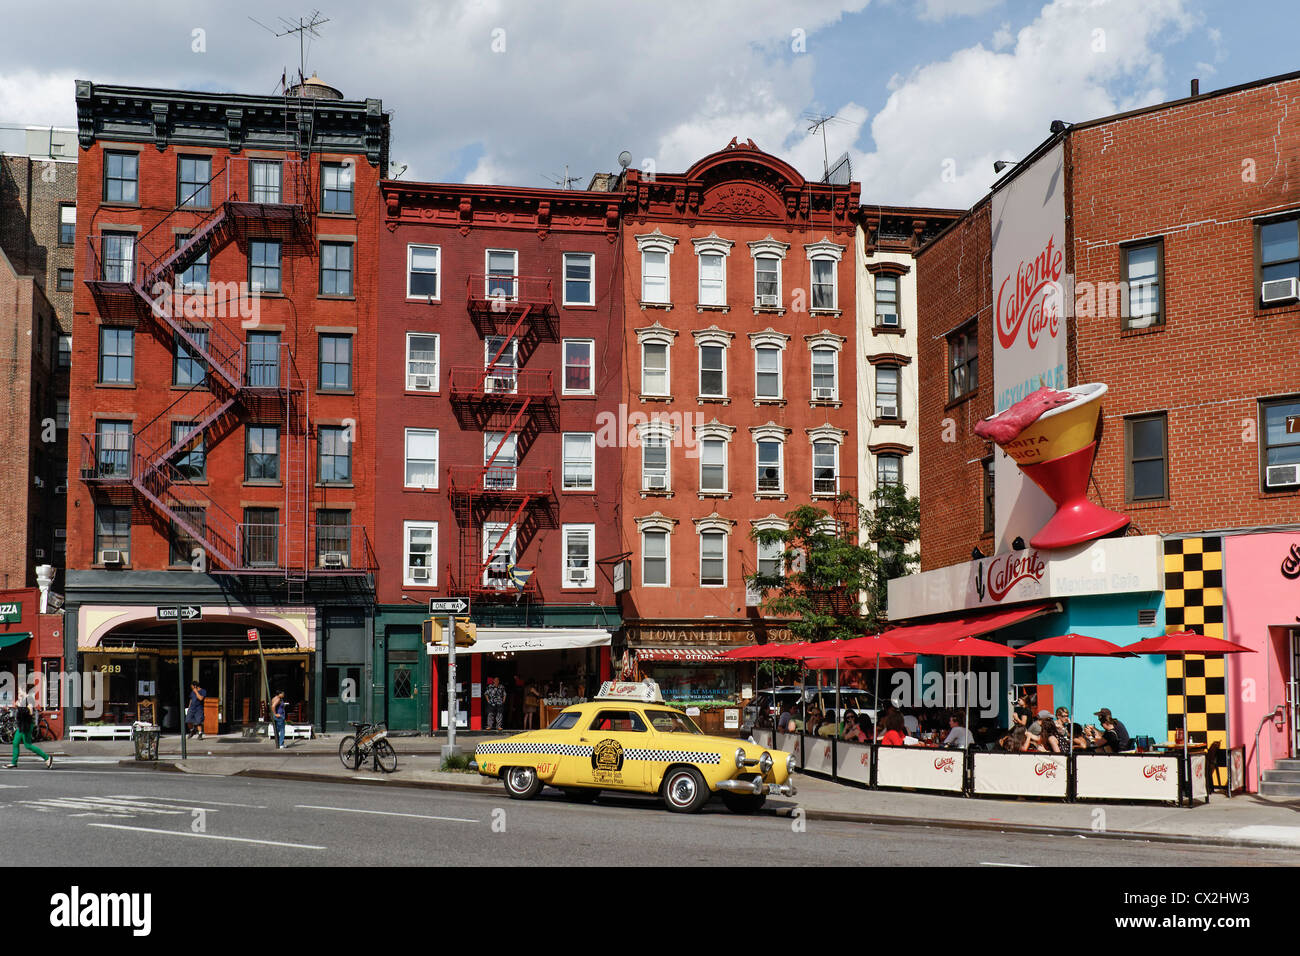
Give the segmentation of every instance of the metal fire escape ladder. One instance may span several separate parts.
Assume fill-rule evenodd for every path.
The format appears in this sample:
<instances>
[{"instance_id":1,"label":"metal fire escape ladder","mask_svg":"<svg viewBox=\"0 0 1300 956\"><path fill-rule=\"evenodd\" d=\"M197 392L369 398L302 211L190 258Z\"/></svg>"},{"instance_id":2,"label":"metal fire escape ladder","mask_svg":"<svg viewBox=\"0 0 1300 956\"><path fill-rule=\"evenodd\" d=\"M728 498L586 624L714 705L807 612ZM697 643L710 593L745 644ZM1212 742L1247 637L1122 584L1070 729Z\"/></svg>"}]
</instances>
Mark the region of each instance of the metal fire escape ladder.
<instances>
[{"instance_id":1,"label":"metal fire escape ladder","mask_svg":"<svg viewBox=\"0 0 1300 956\"><path fill-rule=\"evenodd\" d=\"M520 311L519 317L509 331L502 336L502 343L494 355L485 363L485 367L479 387L486 390L488 377L496 372L499 360L509 346L514 342L516 350L515 354L516 360L513 370L517 376L519 369L519 344L517 339L519 332L531 311L532 306L526 304Z\"/></svg>"},{"instance_id":2,"label":"metal fire escape ladder","mask_svg":"<svg viewBox=\"0 0 1300 956\"><path fill-rule=\"evenodd\" d=\"M288 361L289 387L286 392L285 411L285 444L286 468L284 480L285 488L285 576L290 604L303 602L308 572L309 553L308 512L308 452L310 436L310 419L308 394L299 377L295 362L290 354ZM294 389L295 382L299 384L299 390Z\"/></svg>"}]
</instances>

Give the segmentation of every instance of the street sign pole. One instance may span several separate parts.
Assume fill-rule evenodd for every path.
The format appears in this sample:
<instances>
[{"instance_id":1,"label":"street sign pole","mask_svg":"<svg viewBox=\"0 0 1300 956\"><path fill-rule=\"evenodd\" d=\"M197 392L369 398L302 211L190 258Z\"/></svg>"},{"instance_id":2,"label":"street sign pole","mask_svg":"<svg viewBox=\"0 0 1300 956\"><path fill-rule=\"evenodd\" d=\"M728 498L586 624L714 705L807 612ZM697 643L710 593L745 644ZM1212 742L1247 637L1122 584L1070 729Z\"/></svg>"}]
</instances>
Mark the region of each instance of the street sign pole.
<instances>
[{"instance_id":1,"label":"street sign pole","mask_svg":"<svg viewBox=\"0 0 1300 956\"><path fill-rule=\"evenodd\" d=\"M455 616L453 611L447 616L447 629L445 633L448 643L448 686L447 690L448 710L448 741L443 750L443 761L456 754L456 735L458 711L458 696L457 692Z\"/></svg>"},{"instance_id":2,"label":"street sign pole","mask_svg":"<svg viewBox=\"0 0 1300 956\"><path fill-rule=\"evenodd\" d=\"M181 736L181 756L183 760L187 758L187 736L185 724L185 688L183 658L183 614L180 607L176 607L176 621L178 652L178 680L179 688L178 693L180 708L179 712Z\"/></svg>"}]
</instances>

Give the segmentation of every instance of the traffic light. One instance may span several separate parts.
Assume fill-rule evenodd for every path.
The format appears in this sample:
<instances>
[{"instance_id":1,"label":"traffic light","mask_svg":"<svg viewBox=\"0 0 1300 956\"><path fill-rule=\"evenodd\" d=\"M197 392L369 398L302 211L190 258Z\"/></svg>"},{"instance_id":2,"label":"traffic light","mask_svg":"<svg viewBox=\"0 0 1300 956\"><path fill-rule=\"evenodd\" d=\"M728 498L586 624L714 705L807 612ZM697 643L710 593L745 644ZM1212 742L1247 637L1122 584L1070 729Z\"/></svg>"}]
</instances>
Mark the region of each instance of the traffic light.
<instances>
[{"instance_id":1,"label":"traffic light","mask_svg":"<svg viewBox=\"0 0 1300 956\"><path fill-rule=\"evenodd\" d=\"M470 622L468 617L456 618L454 630L456 647L469 647L476 643L476 625ZM425 644L445 645L445 629L441 618L428 618L422 624L422 638Z\"/></svg>"},{"instance_id":2,"label":"traffic light","mask_svg":"<svg viewBox=\"0 0 1300 956\"><path fill-rule=\"evenodd\" d=\"M477 627L467 618L456 618L454 630L456 647L466 647L471 646L476 643L477 637Z\"/></svg>"}]
</instances>

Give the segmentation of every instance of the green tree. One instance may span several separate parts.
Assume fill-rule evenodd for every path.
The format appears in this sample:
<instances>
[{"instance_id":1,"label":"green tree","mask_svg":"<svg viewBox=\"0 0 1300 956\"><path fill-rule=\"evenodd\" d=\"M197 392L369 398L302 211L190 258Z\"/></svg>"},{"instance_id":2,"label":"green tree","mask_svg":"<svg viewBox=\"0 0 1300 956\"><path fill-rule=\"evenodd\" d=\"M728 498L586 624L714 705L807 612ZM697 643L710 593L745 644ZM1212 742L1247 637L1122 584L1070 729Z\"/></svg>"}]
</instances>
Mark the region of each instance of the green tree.
<instances>
[{"instance_id":1,"label":"green tree","mask_svg":"<svg viewBox=\"0 0 1300 956\"><path fill-rule=\"evenodd\" d=\"M763 609L771 615L791 619L791 631L799 640L812 641L853 638L877 630L886 617L887 583L890 578L907 574L919 561L910 549L919 532L919 501L900 487L889 486L879 490L870 508L846 493L833 513L810 505L802 505L785 514L786 528L755 529L750 536L767 548L780 547L777 566L746 577L749 586L763 594Z\"/></svg>"}]
</instances>

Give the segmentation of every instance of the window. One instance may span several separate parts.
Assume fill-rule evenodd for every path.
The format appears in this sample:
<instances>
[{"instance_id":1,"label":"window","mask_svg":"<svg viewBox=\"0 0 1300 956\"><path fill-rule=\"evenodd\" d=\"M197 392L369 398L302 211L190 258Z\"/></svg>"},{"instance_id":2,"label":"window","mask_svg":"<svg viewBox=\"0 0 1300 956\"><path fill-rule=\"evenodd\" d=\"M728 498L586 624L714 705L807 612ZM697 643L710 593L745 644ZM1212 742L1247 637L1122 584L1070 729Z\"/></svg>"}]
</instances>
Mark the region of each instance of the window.
<instances>
[{"instance_id":1,"label":"window","mask_svg":"<svg viewBox=\"0 0 1300 956\"><path fill-rule=\"evenodd\" d=\"M699 258L699 304L709 306L726 306L725 275L725 256L717 253L700 253Z\"/></svg>"},{"instance_id":2,"label":"window","mask_svg":"<svg viewBox=\"0 0 1300 956\"><path fill-rule=\"evenodd\" d=\"M279 481L279 430L278 426L256 425L248 425L245 429L246 444L245 459L245 481Z\"/></svg>"},{"instance_id":3,"label":"window","mask_svg":"<svg viewBox=\"0 0 1300 956\"><path fill-rule=\"evenodd\" d=\"M212 178L210 157L179 156L178 161L178 205L185 208L209 208L211 204L211 196L209 184Z\"/></svg>"},{"instance_id":4,"label":"window","mask_svg":"<svg viewBox=\"0 0 1300 956\"><path fill-rule=\"evenodd\" d=\"M726 350L722 345L701 344L699 348L700 376L700 397L726 398L725 368L725 356Z\"/></svg>"},{"instance_id":5,"label":"window","mask_svg":"<svg viewBox=\"0 0 1300 956\"><path fill-rule=\"evenodd\" d=\"M209 251L205 248L203 252L184 270L178 273L176 277L176 285L178 289L191 292L205 290L209 280ZM174 238L177 250L189 240L189 236L179 235Z\"/></svg>"},{"instance_id":6,"label":"window","mask_svg":"<svg viewBox=\"0 0 1300 956\"><path fill-rule=\"evenodd\" d=\"M56 427L62 429L68 428L69 422L70 399L66 398L56 398Z\"/></svg>"},{"instance_id":7,"label":"window","mask_svg":"<svg viewBox=\"0 0 1300 956\"><path fill-rule=\"evenodd\" d=\"M247 339L247 373L249 386L275 388L279 383L280 357L280 334L276 332L249 332Z\"/></svg>"},{"instance_id":8,"label":"window","mask_svg":"<svg viewBox=\"0 0 1300 956\"><path fill-rule=\"evenodd\" d=\"M171 445L180 446L173 456L171 463L182 478L189 481L204 480L206 476L205 434L201 431L195 433L195 422L171 422ZM196 437L186 442L186 437L192 434Z\"/></svg>"},{"instance_id":9,"label":"window","mask_svg":"<svg viewBox=\"0 0 1300 956\"><path fill-rule=\"evenodd\" d=\"M486 293L491 298L513 301L517 299L518 286L517 251L511 250L486 250Z\"/></svg>"},{"instance_id":10,"label":"window","mask_svg":"<svg viewBox=\"0 0 1300 956\"><path fill-rule=\"evenodd\" d=\"M104 198L106 202L125 203L138 203L138 155L134 153L112 152L105 152L105 177Z\"/></svg>"},{"instance_id":11,"label":"window","mask_svg":"<svg viewBox=\"0 0 1300 956\"><path fill-rule=\"evenodd\" d=\"M350 511L343 509L316 509L316 542L317 564L322 567L336 566L337 560L330 559L326 555L340 555L342 566L346 567L350 565L350 550L351 536Z\"/></svg>"},{"instance_id":12,"label":"window","mask_svg":"<svg viewBox=\"0 0 1300 956\"><path fill-rule=\"evenodd\" d=\"M815 259L811 261L812 297L812 310L835 310L837 306L837 261L832 259Z\"/></svg>"},{"instance_id":13,"label":"window","mask_svg":"<svg viewBox=\"0 0 1300 956\"><path fill-rule=\"evenodd\" d=\"M775 440L758 440L757 445L757 491L769 493L779 493L783 490L782 443Z\"/></svg>"},{"instance_id":14,"label":"window","mask_svg":"<svg viewBox=\"0 0 1300 956\"><path fill-rule=\"evenodd\" d=\"M669 395L669 387L668 344L645 342L642 346L642 393L646 395Z\"/></svg>"},{"instance_id":15,"label":"window","mask_svg":"<svg viewBox=\"0 0 1300 956\"><path fill-rule=\"evenodd\" d=\"M318 473L320 483L351 483L351 445L347 438L346 429L341 426L328 426L322 425L319 429L319 456Z\"/></svg>"},{"instance_id":16,"label":"window","mask_svg":"<svg viewBox=\"0 0 1300 956\"><path fill-rule=\"evenodd\" d=\"M781 379L781 349L767 346L755 347L756 379L756 397L760 399L780 399L782 394Z\"/></svg>"},{"instance_id":17,"label":"window","mask_svg":"<svg viewBox=\"0 0 1300 956\"><path fill-rule=\"evenodd\" d=\"M191 565L196 556L196 552L203 552L199 540L205 533L205 508L196 506L177 506L175 510L179 518L200 537L193 536L175 518L170 522L169 545L169 565Z\"/></svg>"},{"instance_id":18,"label":"window","mask_svg":"<svg viewBox=\"0 0 1300 956\"><path fill-rule=\"evenodd\" d=\"M670 489L669 456L668 438L660 433L644 435L641 440L642 444L642 491L666 491Z\"/></svg>"},{"instance_id":19,"label":"window","mask_svg":"<svg viewBox=\"0 0 1300 956\"><path fill-rule=\"evenodd\" d=\"M133 233L105 232L102 237L102 279L107 282L130 283L134 281L134 253L135 237Z\"/></svg>"},{"instance_id":20,"label":"window","mask_svg":"<svg viewBox=\"0 0 1300 956\"><path fill-rule=\"evenodd\" d=\"M244 522L242 530L243 564L249 567L278 567L278 548L280 533L278 508L249 507L243 510Z\"/></svg>"},{"instance_id":21,"label":"window","mask_svg":"<svg viewBox=\"0 0 1300 956\"><path fill-rule=\"evenodd\" d=\"M766 578L779 576L785 574L782 560L783 545L778 541L764 542L760 540L757 544L757 564L758 574Z\"/></svg>"},{"instance_id":22,"label":"window","mask_svg":"<svg viewBox=\"0 0 1300 956\"><path fill-rule=\"evenodd\" d=\"M406 389L411 390L436 391L439 383L439 336L435 334L408 333L406 338L407 354Z\"/></svg>"},{"instance_id":23,"label":"window","mask_svg":"<svg viewBox=\"0 0 1300 956\"><path fill-rule=\"evenodd\" d=\"M837 351L831 348L816 347L811 350L813 400L819 401L838 401Z\"/></svg>"},{"instance_id":24,"label":"window","mask_svg":"<svg viewBox=\"0 0 1300 956\"><path fill-rule=\"evenodd\" d=\"M594 547L595 525L565 525L562 530L562 544L565 558L562 584L563 588L590 588L595 586L594 565Z\"/></svg>"},{"instance_id":25,"label":"window","mask_svg":"<svg viewBox=\"0 0 1300 956\"><path fill-rule=\"evenodd\" d=\"M437 522L404 522L405 555L403 585L437 586L436 572Z\"/></svg>"},{"instance_id":26,"label":"window","mask_svg":"<svg viewBox=\"0 0 1300 956\"><path fill-rule=\"evenodd\" d=\"M1300 220L1293 219L1259 225L1258 234L1260 253L1260 279L1264 282L1277 279L1300 278L1300 235L1298 231Z\"/></svg>"},{"instance_id":27,"label":"window","mask_svg":"<svg viewBox=\"0 0 1300 956\"><path fill-rule=\"evenodd\" d=\"M322 188L322 202L321 211L325 213L348 214L353 213L353 170L350 163L331 163L321 162Z\"/></svg>"},{"instance_id":28,"label":"window","mask_svg":"<svg viewBox=\"0 0 1300 956\"><path fill-rule=\"evenodd\" d=\"M726 559L725 548L727 535L719 531L705 531L700 534L700 586L710 587L725 586L726 580Z\"/></svg>"},{"instance_id":29,"label":"window","mask_svg":"<svg viewBox=\"0 0 1300 956\"><path fill-rule=\"evenodd\" d=\"M564 370L563 394L594 394L592 371L594 348L594 340L566 339L563 344Z\"/></svg>"},{"instance_id":30,"label":"window","mask_svg":"<svg viewBox=\"0 0 1300 956\"><path fill-rule=\"evenodd\" d=\"M667 586L669 582L668 549L668 532L660 530L645 530L642 535L642 585L647 586Z\"/></svg>"},{"instance_id":31,"label":"window","mask_svg":"<svg viewBox=\"0 0 1300 956\"><path fill-rule=\"evenodd\" d=\"M436 300L440 298L440 246L408 245L407 296Z\"/></svg>"},{"instance_id":32,"label":"window","mask_svg":"<svg viewBox=\"0 0 1300 956\"><path fill-rule=\"evenodd\" d=\"M282 203L282 162L271 160L251 160L250 165L251 199L253 203L276 204Z\"/></svg>"},{"instance_id":33,"label":"window","mask_svg":"<svg viewBox=\"0 0 1300 956\"><path fill-rule=\"evenodd\" d=\"M995 482L994 459L991 457L984 460L981 465L983 513L983 532L987 534L994 532L995 512Z\"/></svg>"},{"instance_id":34,"label":"window","mask_svg":"<svg viewBox=\"0 0 1300 956\"><path fill-rule=\"evenodd\" d=\"M1125 418L1126 458L1126 481L1127 501L1163 500L1168 497L1167 472L1167 418L1165 413Z\"/></svg>"},{"instance_id":35,"label":"window","mask_svg":"<svg viewBox=\"0 0 1300 956\"><path fill-rule=\"evenodd\" d=\"M197 348L193 348L179 335L175 335L175 348L173 376L173 384L186 387L204 385L206 378L206 365L200 355L207 350L209 332L205 329L191 329L187 332Z\"/></svg>"},{"instance_id":36,"label":"window","mask_svg":"<svg viewBox=\"0 0 1300 956\"><path fill-rule=\"evenodd\" d=\"M99 383L104 384L129 384L133 383L134 330L108 327L100 328Z\"/></svg>"},{"instance_id":37,"label":"window","mask_svg":"<svg viewBox=\"0 0 1300 956\"><path fill-rule=\"evenodd\" d=\"M97 504L95 508L95 533L94 548L95 552L93 563L101 563L101 554L107 550L119 550L122 554L123 563L130 563L130 525L131 509L129 505L124 506Z\"/></svg>"},{"instance_id":38,"label":"window","mask_svg":"<svg viewBox=\"0 0 1300 956\"><path fill-rule=\"evenodd\" d=\"M1261 451L1265 490L1294 486L1300 484L1300 398L1291 398L1261 403L1262 433L1265 439L1261 443Z\"/></svg>"},{"instance_id":39,"label":"window","mask_svg":"<svg viewBox=\"0 0 1300 956\"><path fill-rule=\"evenodd\" d=\"M321 333L319 339L319 388L323 391L346 391L351 389L352 351L353 340L351 335Z\"/></svg>"},{"instance_id":40,"label":"window","mask_svg":"<svg viewBox=\"0 0 1300 956\"><path fill-rule=\"evenodd\" d=\"M838 492L838 445L833 442L813 442L813 494L834 494Z\"/></svg>"},{"instance_id":41,"label":"window","mask_svg":"<svg viewBox=\"0 0 1300 956\"><path fill-rule=\"evenodd\" d=\"M74 273L72 269L59 268L57 271L56 291L72 291L74 286Z\"/></svg>"},{"instance_id":42,"label":"window","mask_svg":"<svg viewBox=\"0 0 1300 956\"><path fill-rule=\"evenodd\" d=\"M281 293L281 245L279 241L255 240L250 243L249 272L249 283L253 293Z\"/></svg>"},{"instance_id":43,"label":"window","mask_svg":"<svg viewBox=\"0 0 1300 956\"><path fill-rule=\"evenodd\" d=\"M978 354L977 323L971 323L948 337L949 365L949 400L954 401L974 392L978 386Z\"/></svg>"},{"instance_id":44,"label":"window","mask_svg":"<svg viewBox=\"0 0 1300 956\"><path fill-rule=\"evenodd\" d=\"M320 291L322 295L351 296L352 291L353 248L350 243L321 242L321 257Z\"/></svg>"},{"instance_id":45,"label":"window","mask_svg":"<svg viewBox=\"0 0 1300 956\"><path fill-rule=\"evenodd\" d=\"M131 425L130 421L117 421L99 420L96 425L97 451L96 477L104 478L119 477L130 477L130 456L132 443Z\"/></svg>"},{"instance_id":46,"label":"window","mask_svg":"<svg viewBox=\"0 0 1300 956\"><path fill-rule=\"evenodd\" d=\"M516 561L516 528L502 523L489 522L484 524L483 539L483 556L485 564L484 579L484 586L503 590L512 586L510 572Z\"/></svg>"},{"instance_id":47,"label":"window","mask_svg":"<svg viewBox=\"0 0 1300 956\"><path fill-rule=\"evenodd\" d=\"M564 302L565 306L578 305L594 305L594 254L567 253L563 255L564 273Z\"/></svg>"},{"instance_id":48,"label":"window","mask_svg":"<svg viewBox=\"0 0 1300 956\"><path fill-rule=\"evenodd\" d=\"M755 285L756 307L778 307L781 303L780 280L780 270L781 260L774 256L757 256L755 260Z\"/></svg>"},{"instance_id":49,"label":"window","mask_svg":"<svg viewBox=\"0 0 1300 956\"><path fill-rule=\"evenodd\" d=\"M485 341L485 369L488 373L485 380L485 391L489 393L515 393L518 389L518 340L497 336L486 336Z\"/></svg>"},{"instance_id":50,"label":"window","mask_svg":"<svg viewBox=\"0 0 1300 956\"><path fill-rule=\"evenodd\" d=\"M727 493L727 441L720 439L705 439L700 441L700 493Z\"/></svg>"},{"instance_id":51,"label":"window","mask_svg":"<svg viewBox=\"0 0 1300 956\"><path fill-rule=\"evenodd\" d=\"M1163 323L1163 242L1159 240L1138 245L1128 246L1121 249L1123 279L1127 282L1128 298L1128 313L1125 317L1124 328L1144 328Z\"/></svg>"},{"instance_id":52,"label":"window","mask_svg":"<svg viewBox=\"0 0 1300 956\"><path fill-rule=\"evenodd\" d=\"M517 449L517 433L484 432L484 456L483 461L485 468L484 485L485 489L511 490L516 487L518 458Z\"/></svg>"},{"instance_id":53,"label":"window","mask_svg":"<svg viewBox=\"0 0 1300 956\"><path fill-rule=\"evenodd\" d=\"M877 455L877 487L902 486L902 456L891 454Z\"/></svg>"},{"instance_id":54,"label":"window","mask_svg":"<svg viewBox=\"0 0 1300 956\"><path fill-rule=\"evenodd\" d=\"M601 711L589 726L591 730L610 732L646 732L646 726L640 715L632 711Z\"/></svg>"},{"instance_id":55,"label":"window","mask_svg":"<svg viewBox=\"0 0 1300 956\"><path fill-rule=\"evenodd\" d=\"M438 488L437 474L438 468L439 434L437 430L408 429L405 432L405 486L409 488Z\"/></svg>"},{"instance_id":56,"label":"window","mask_svg":"<svg viewBox=\"0 0 1300 956\"><path fill-rule=\"evenodd\" d=\"M899 389L899 368L891 366L876 366L875 372L876 404L876 417L882 419L896 419L900 417Z\"/></svg>"},{"instance_id":57,"label":"window","mask_svg":"<svg viewBox=\"0 0 1300 956\"><path fill-rule=\"evenodd\" d=\"M642 301L650 303L669 303L668 253L666 251L647 249L642 251Z\"/></svg>"},{"instance_id":58,"label":"window","mask_svg":"<svg viewBox=\"0 0 1300 956\"><path fill-rule=\"evenodd\" d=\"M563 437L562 454L562 489L568 491L594 491L594 433L565 433Z\"/></svg>"},{"instance_id":59,"label":"window","mask_svg":"<svg viewBox=\"0 0 1300 956\"><path fill-rule=\"evenodd\" d=\"M71 335L60 334L58 337L58 366L62 368L69 368L71 363L72 339Z\"/></svg>"},{"instance_id":60,"label":"window","mask_svg":"<svg viewBox=\"0 0 1300 956\"><path fill-rule=\"evenodd\" d=\"M875 280L875 317L876 325L880 327L897 327L901 324L898 306L898 294L899 282L898 277L887 275L876 275Z\"/></svg>"},{"instance_id":61,"label":"window","mask_svg":"<svg viewBox=\"0 0 1300 956\"><path fill-rule=\"evenodd\" d=\"M61 204L59 208L60 215L59 234L58 241L60 245L67 246L75 244L76 222L76 206L72 204Z\"/></svg>"}]
</instances>

